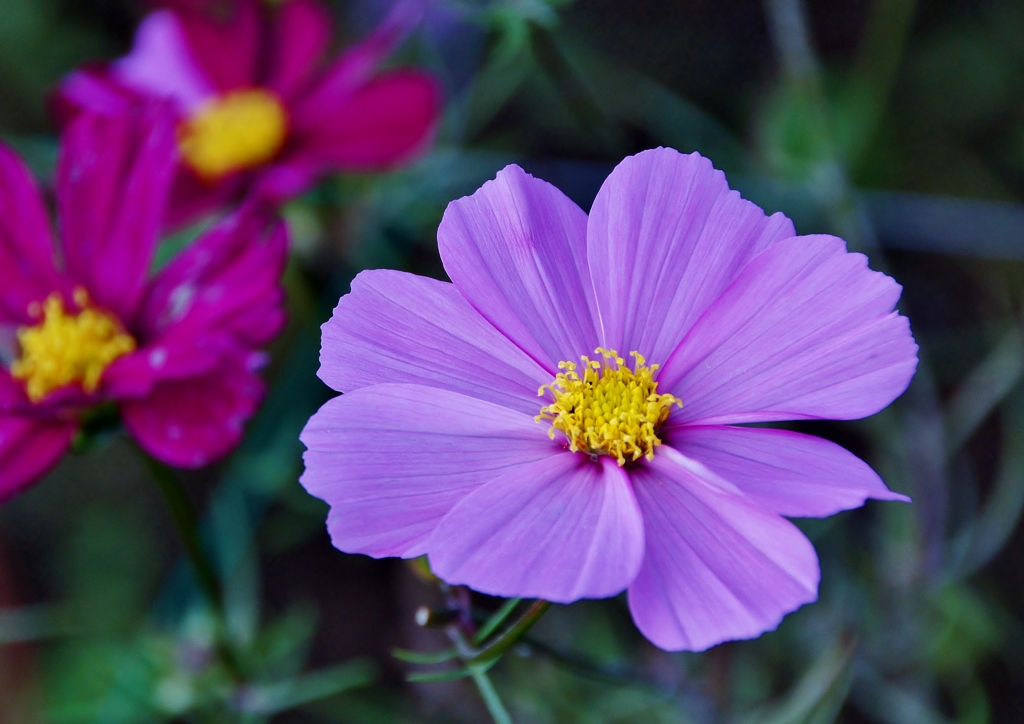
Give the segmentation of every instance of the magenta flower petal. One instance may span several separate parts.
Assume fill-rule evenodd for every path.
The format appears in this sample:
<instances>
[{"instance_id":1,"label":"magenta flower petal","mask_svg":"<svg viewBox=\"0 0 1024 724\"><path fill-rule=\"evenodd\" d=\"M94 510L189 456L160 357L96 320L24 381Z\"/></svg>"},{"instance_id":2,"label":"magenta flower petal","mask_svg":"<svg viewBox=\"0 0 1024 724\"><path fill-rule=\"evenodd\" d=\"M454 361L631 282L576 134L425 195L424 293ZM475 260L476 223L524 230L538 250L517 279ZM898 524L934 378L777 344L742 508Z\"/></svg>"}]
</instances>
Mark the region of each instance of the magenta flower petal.
<instances>
[{"instance_id":1,"label":"magenta flower petal","mask_svg":"<svg viewBox=\"0 0 1024 724\"><path fill-rule=\"evenodd\" d=\"M781 213L767 218L761 209L730 190L723 174L698 154L683 155L671 149L658 149L631 156L619 164L604 183L593 204L588 225L588 255L606 345L622 353L639 350L652 362L664 361L707 306L733 281L745 264L771 244L796 235L791 222Z\"/></svg>"},{"instance_id":2,"label":"magenta flower petal","mask_svg":"<svg viewBox=\"0 0 1024 724\"><path fill-rule=\"evenodd\" d=\"M100 67L80 67L64 78L48 99L48 104L60 128L66 127L80 112L91 112L106 115L121 115L128 114L137 100L135 93L110 76L109 69Z\"/></svg>"},{"instance_id":3,"label":"magenta flower petal","mask_svg":"<svg viewBox=\"0 0 1024 724\"><path fill-rule=\"evenodd\" d=\"M187 40L177 15L167 9L151 13L143 20L137 31L133 48L130 53L112 64L109 71L111 77L142 95L174 100L182 113L194 110L213 95L215 90L201 70L189 49ZM75 84L73 76L62 84L62 93L82 96L92 102L84 105L98 112L97 102L110 106L117 97L102 93L103 87L94 83L82 87L87 78L79 78ZM111 110L118 111L112 105Z\"/></svg>"},{"instance_id":4,"label":"magenta flower petal","mask_svg":"<svg viewBox=\"0 0 1024 724\"><path fill-rule=\"evenodd\" d=\"M916 349L907 320L892 310L902 289L889 276L869 270L865 256L847 253L843 240L830 236L807 236L779 242L753 260L696 323L658 374L661 387L683 399L684 407L674 415L674 420L728 423L812 418L855 419L878 412L905 390L917 366Z\"/></svg>"},{"instance_id":5,"label":"magenta flower petal","mask_svg":"<svg viewBox=\"0 0 1024 724\"><path fill-rule=\"evenodd\" d=\"M592 354L599 341L588 298L586 247L586 215L554 186L528 175L517 166L511 164L471 196L449 203L438 231L439 250L446 270L457 288L490 323L553 374L559 361L578 359L581 354Z\"/></svg>"},{"instance_id":6,"label":"magenta flower petal","mask_svg":"<svg viewBox=\"0 0 1024 724\"><path fill-rule=\"evenodd\" d=\"M600 598L619 594L635 579L644 556L644 524L627 474L612 458L604 458L600 466L583 456L560 454L508 473L488 483L461 500L439 524L427 544L432 569L447 582L467 585L484 593L509 597L536 597L555 602L567 603L582 598Z\"/></svg>"},{"instance_id":7,"label":"magenta flower petal","mask_svg":"<svg viewBox=\"0 0 1024 724\"><path fill-rule=\"evenodd\" d=\"M202 74L217 92L228 92L257 85L257 68L260 61L262 23L260 3L246 0L228 2L227 13L218 16L218 9L211 7L211 3L203 3L195 10L180 8L175 14L179 20L187 45L188 50Z\"/></svg>"},{"instance_id":8,"label":"magenta flower petal","mask_svg":"<svg viewBox=\"0 0 1024 724\"><path fill-rule=\"evenodd\" d=\"M320 379L342 393L370 385L391 382L425 385L453 391L536 416L542 404L536 391L550 380L550 375L485 321L451 284L400 272L381 270L363 272L353 280L351 293L342 297L331 319L323 325ZM387 337L380 335L381 325L392 331Z\"/></svg>"},{"instance_id":9,"label":"magenta flower petal","mask_svg":"<svg viewBox=\"0 0 1024 724\"><path fill-rule=\"evenodd\" d=\"M382 74L367 82L332 106L315 109L315 120L297 113L295 117L296 149L282 162L305 164L319 169L331 167L354 171L379 170L406 162L423 150L432 139L441 107L440 88L431 75L413 70L398 70Z\"/></svg>"},{"instance_id":10,"label":"magenta flower petal","mask_svg":"<svg viewBox=\"0 0 1024 724\"><path fill-rule=\"evenodd\" d=\"M52 468L68 449L77 428L73 422L49 420L40 420L22 416L0 415L0 502L4 502L23 490Z\"/></svg>"},{"instance_id":11,"label":"magenta flower petal","mask_svg":"<svg viewBox=\"0 0 1024 724\"><path fill-rule=\"evenodd\" d=\"M38 187L27 168L8 148L0 145L0 321L9 324L24 324L31 321L27 311L30 303L43 300L58 284L53 258L54 248L50 225Z\"/></svg>"},{"instance_id":12,"label":"magenta flower petal","mask_svg":"<svg viewBox=\"0 0 1024 724\"><path fill-rule=\"evenodd\" d=\"M561 448L549 440L530 416L486 402L451 392L413 385L388 385L361 388L329 401L310 420L300 438L308 449L304 456L306 467L300 481L307 491L332 505L328 526L334 545L347 552L381 556L415 557L427 552L426 541L442 518L467 494L506 473L522 475L538 461L560 454Z\"/></svg>"},{"instance_id":13,"label":"magenta flower petal","mask_svg":"<svg viewBox=\"0 0 1024 724\"><path fill-rule=\"evenodd\" d=\"M287 229L283 223L262 209L248 207L224 220L204 234L163 269L152 282L141 308L138 322L148 339L158 339L169 332L195 337L209 331L227 332L235 339L249 346L261 346L277 335L284 323L283 301L284 295L280 280L287 256Z\"/></svg>"},{"instance_id":14,"label":"magenta flower petal","mask_svg":"<svg viewBox=\"0 0 1024 724\"><path fill-rule=\"evenodd\" d=\"M226 455L241 439L245 422L251 417L263 395L264 384L256 372L264 357L258 353L240 352L234 356L222 359L218 368L202 376L161 382L143 399L123 401L121 405L122 416L126 428L144 450L156 458L170 465L185 468L202 467Z\"/></svg>"},{"instance_id":15,"label":"magenta flower petal","mask_svg":"<svg viewBox=\"0 0 1024 724\"><path fill-rule=\"evenodd\" d=\"M646 529L646 550L642 568L628 591L629 606L636 625L647 638L663 649L700 651L727 640L751 638L776 627L784 615L816 599L820 573L814 547L792 523L698 473L699 468L673 459L671 454L659 454L651 464L630 472Z\"/></svg>"},{"instance_id":16,"label":"magenta flower petal","mask_svg":"<svg viewBox=\"0 0 1024 724\"><path fill-rule=\"evenodd\" d=\"M155 104L146 108L142 119L135 123L131 117L106 117L84 113L68 129L63 139L57 169L57 201L67 271L74 280L88 289L94 301L125 319L131 319L143 290L163 220L168 194L176 163L174 128L165 108Z\"/></svg>"},{"instance_id":17,"label":"magenta flower petal","mask_svg":"<svg viewBox=\"0 0 1024 724\"><path fill-rule=\"evenodd\" d=\"M667 432L668 443L688 457L700 462L715 474L735 485L745 496L766 509L785 516L804 517L825 517L843 510L859 507L869 498L909 502L906 496L890 491L874 471L865 463L842 447L820 438L783 430L713 426L684 426Z\"/></svg>"},{"instance_id":18,"label":"magenta flower petal","mask_svg":"<svg viewBox=\"0 0 1024 724\"><path fill-rule=\"evenodd\" d=\"M273 29L274 56L269 65L267 85L287 100L307 85L325 54L330 42L332 19L327 8L315 0L290 0L279 7Z\"/></svg>"}]
</instances>

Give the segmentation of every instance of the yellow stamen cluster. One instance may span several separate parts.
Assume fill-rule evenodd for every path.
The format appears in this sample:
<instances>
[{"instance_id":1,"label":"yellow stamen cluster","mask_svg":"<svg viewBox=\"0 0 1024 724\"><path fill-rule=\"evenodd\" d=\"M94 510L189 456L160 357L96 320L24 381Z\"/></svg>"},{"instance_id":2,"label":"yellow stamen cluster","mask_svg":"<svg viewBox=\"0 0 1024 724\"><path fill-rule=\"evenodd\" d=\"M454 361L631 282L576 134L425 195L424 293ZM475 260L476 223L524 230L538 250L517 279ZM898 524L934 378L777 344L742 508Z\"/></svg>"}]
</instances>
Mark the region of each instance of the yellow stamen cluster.
<instances>
[{"instance_id":1,"label":"yellow stamen cluster","mask_svg":"<svg viewBox=\"0 0 1024 724\"><path fill-rule=\"evenodd\" d=\"M286 139L288 128L287 113L278 99L270 93L258 89L234 92L209 102L180 124L178 130L178 144L185 163L206 181L213 182L235 172L255 168L269 162L281 149Z\"/></svg>"},{"instance_id":2,"label":"yellow stamen cluster","mask_svg":"<svg viewBox=\"0 0 1024 724\"><path fill-rule=\"evenodd\" d=\"M55 390L70 384L80 384L86 393L95 392L107 367L116 359L136 349L135 340L125 332L115 317L90 306L85 289L79 288L74 291L74 302L80 311L69 314L59 293L51 294L41 305L34 304L29 313L42 319L37 325L19 328L17 334L22 354L11 366L11 376L24 382L27 395L32 402L38 402Z\"/></svg>"},{"instance_id":3,"label":"yellow stamen cluster","mask_svg":"<svg viewBox=\"0 0 1024 724\"><path fill-rule=\"evenodd\" d=\"M672 405L682 406L682 401L671 394L658 394L653 374L660 366L656 364L647 366L644 357L635 351L630 353L634 360L633 370L628 367L616 351L598 347L595 352L601 356L601 360L592 360L586 356L582 357L582 377L576 363L565 361L559 363L560 372L551 384L542 386L538 392L539 397L551 392L555 402L542 408L537 421L551 420L550 438L554 439L558 429L567 436L572 451L583 451L593 455L609 455L616 458L620 466L644 457L652 461L655 447L662 442L655 432L668 416Z\"/></svg>"}]
</instances>

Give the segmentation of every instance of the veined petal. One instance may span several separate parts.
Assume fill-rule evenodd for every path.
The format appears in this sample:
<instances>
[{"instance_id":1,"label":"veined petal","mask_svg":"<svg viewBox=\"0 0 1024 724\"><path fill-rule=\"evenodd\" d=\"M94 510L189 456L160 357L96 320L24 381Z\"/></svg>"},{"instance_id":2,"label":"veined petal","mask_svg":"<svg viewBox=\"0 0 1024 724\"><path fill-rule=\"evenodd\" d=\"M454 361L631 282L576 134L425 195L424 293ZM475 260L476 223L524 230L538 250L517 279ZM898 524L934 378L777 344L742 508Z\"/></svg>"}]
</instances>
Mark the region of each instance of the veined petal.
<instances>
[{"instance_id":1,"label":"veined petal","mask_svg":"<svg viewBox=\"0 0 1024 724\"><path fill-rule=\"evenodd\" d=\"M630 472L646 528L646 549L643 565L628 594L630 610L639 629L652 642L663 649L701 651L727 640L751 638L776 627L784 615L816 599L820 575L816 554L810 542L788 521L714 481L713 476L694 465L674 461L671 451L663 451L648 465L639 466Z\"/></svg>"},{"instance_id":2,"label":"veined petal","mask_svg":"<svg viewBox=\"0 0 1024 724\"><path fill-rule=\"evenodd\" d=\"M704 465L712 472L736 486L745 496L766 509L785 516L804 517L825 517L843 510L859 507L869 498L909 502L910 498L889 490L878 476L867 464L840 446L823 439L784 430L713 426L686 426L665 429L666 444Z\"/></svg>"},{"instance_id":3,"label":"veined petal","mask_svg":"<svg viewBox=\"0 0 1024 724\"><path fill-rule=\"evenodd\" d=\"M627 472L608 456L596 465L586 456L565 451L495 479L468 495L441 521L427 543L432 570L449 583L464 584L482 592L507 597L534 597L566 604L581 598L601 598L619 594L635 579L644 553L644 525Z\"/></svg>"},{"instance_id":4,"label":"veined petal","mask_svg":"<svg viewBox=\"0 0 1024 724\"><path fill-rule=\"evenodd\" d=\"M217 369L201 376L158 382L145 398L122 401L121 407L122 416L126 428L144 450L163 462L180 468L196 468L212 463L232 450L241 439L245 423L255 411L263 395L264 385L256 371L263 361L263 356L257 353L245 352L222 359Z\"/></svg>"},{"instance_id":5,"label":"veined petal","mask_svg":"<svg viewBox=\"0 0 1024 724\"><path fill-rule=\"evenodd\" d=\"M439 250L446 270L458 290L496 328L554 375L560 360L578 360L581 355L591 354L599 343L589 304L589 276L586 259L586 214L555 187L531 176L511 164L471 196L449 203L438 231Z\"/></svg>"},{"instance_id":6,"label":"veined petal","mask_svg":"<svg viewBox=\"0 0 1024 724\"><path fill-rule=\"evenodd\" d=\"M534 463L564 452L529 415L453 392L414 385L387 384L358 389L328 402L311 418L300 438L307 448L304 458L306 468L300 480L307 491L332 505L328 526L334 545L345 552L366 554L376 557L393 556L414 557L427 552L426 543L437 524L467 494L504 474L523 474Z\"/></svg>"},{"instance_id":7,"label":"veined petal","mask_svg":"<svg viewBox=\"0 0 1024 724\"><path fill-rule=\"evenodd\" d=\"M26 324L32 321L28 313L29 304L42 300L59 286L54 264L54 249L50 223L38 188L29 171L17 156L5 146L0 145L0 322L11 324Z\"/></svg>"},{"instance_id":8,"label":"veined petal","mask_svg":"<svg viewBox=\"0 0 1024 724\"><path fill-rule=\"evenodd\" d=\"M773 243L796 235L791 222L780 213L767 218L760 208L730 191L724 175L698 154L683 155L672 149L659 148L624 159L612 172L599 191L590 214L588 226L588 257L605 345L624 353L635 349L657 364L665 361L702 312L733 281L747 262Z\"/></svg>"},{"instance_id":9,"label":"veined petal","mask_svg":"<svg viewBox=\"0 0 1024 724\"><path fill-rule=\"evenodd\" d=\"M659 389L682 398L684 407L673 415L676 422L730 423L812 418L855 419L876 413L905 390L917 366L916 348L906 319L893 311L901 289L889 276L869 270L864 255L847 253L843 240L827 236L809 236L780 241L754 259L700 318L659 372Z\"/></svg>"},{"instance_id":10,"label":"veined petal","mask_svg":"<svg viewBox=\"0 0 1024 724\"><path fill-rule=\"evenodd\" d=\"M143 292L153 253L163 221L171 182L177 161L173 122L164 105L153 103L137 115L112 117L89 114L80 115L64 134L57 169L57 190L58 212L68 274L76 282L87 288L93 301L117 314L123 320L131 319Z\"/></svg>"},{"instance_id":11,"label":"veined petal","mask_svg":"<svg viewBox=\"0 0 1024 724\"><path fill-rule=\"evenodd\" d=\"M269 63L267 85L284 98L290 98L297 92L302 90L310 80L318 64L323 58L329 44L333 25L330 13L326 7L316 0L290 0L278 6L272 30L273 56Z\"/></svg>"},{"instance_id":12,"label":"veined petal","mask_svg":"<svg viewBox=\"0 0 1024 724\"><path fill-rule=\"evenodd\" d=\"M431 141L440 115L441 91L437 81L427 73L413 70L396 70L376 77L333 103L295 116L295 150L282 162L324 169L339 169L353 171L380 170L408 161L422 151Z\"/></svg>"},{"instance_id":13,"label":"veined petal","mask_svg":"<svg viewBox=\"0 0 1024 724\"><path fill-rule=\"evenodd\" d=\"M158 10L148 15L137 29L133 48L129 54L111 64L109 74L119 82L144 96L173 100L181 113L189 113L214 95L214 88L199 66L190 49L177 14L169 10ZM94 85L90 98L97 99Z\"/></svg>"},{"instance_id":14,"label":"veined petal","mask_svg":"<svg viewBox=\"0 0 1024 724\"><path fill-rule=\"evenodd\" d=\"M74 423L9 415L0 415L0 503L21 492L55 466L69 447L77 428Z\"/></svg>"},{"instance_id":15,"label":"veined petal","mask_svg":"<svg viewBox=\"0 0 1024 724\"><path fill-rule=\"evenodd\" d=\"M324 324L319 376L332 388L344 392L380 383L408 383L442 388L508 407L535 416L542 405L537 394L539 387L550 382L550 375L484 320L451 284L397 271L363 271L353 280L351 293L341 298L332 318Z\"/></svg>"},{"instance_id":16,"label":"veined petal","mask_svg":"<svg viewBox=\"0 0 1024 724\"><path fill-rule=\"evenodd\" d=\"M247 205L206 232L165 267L152 282L140 310L139 325L148 340L158 340L164 335L199 335L212 331L228 332L239 342L254 347L263 345L275 337L284 324L283 293L280 281L287 254L287 227L264 208Z\"/></svg>"}]
</instances>

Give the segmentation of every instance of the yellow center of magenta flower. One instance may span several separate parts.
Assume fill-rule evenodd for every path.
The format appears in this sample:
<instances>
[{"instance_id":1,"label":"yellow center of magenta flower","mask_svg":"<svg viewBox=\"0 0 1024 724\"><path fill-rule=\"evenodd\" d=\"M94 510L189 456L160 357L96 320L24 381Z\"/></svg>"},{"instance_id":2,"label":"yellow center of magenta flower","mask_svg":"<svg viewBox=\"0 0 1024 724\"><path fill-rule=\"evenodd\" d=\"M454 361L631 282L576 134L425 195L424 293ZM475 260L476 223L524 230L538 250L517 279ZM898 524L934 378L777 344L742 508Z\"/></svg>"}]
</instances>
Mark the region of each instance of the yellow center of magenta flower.
<instances>
[{"instance_id":1,"label":"yellow center of magenta flower","mask_svg":"<svg viewBox=\"0 0 1024 724\"><path fill-rule=\"evenodd\" d=\"M42 305L34 304L29 311L32 316L42 318L35 326L19 328L17 335L22 354L11 366L11 376L24 382L27 395L32 402L38 402L56 389L75 383L80 384L86 393L95 392L106 369L113 361L136 348L135 340L125 332L116 318L89 305L88 295L84 289L79 288L74 291L74 302L80 311L71 314L66 310L60 293L51 294Z\"/></svg>"},{"instance_id":2,"label":"yellow center of magenta flower","mask_svg":"<svg viewBox=\"0 0 1024 724\"><path fill-rule=\"evenodd\" d=\"M258 89L234 92L209 102L180 124L178 130L178 145L186 164L205 180L213 182L235 172L255 168L269 162L281 149L286 139L288 127L287 113L280 101L270 93Z\"/></svg>"},{"instance_id":3,"label":"yellow center of magenta flower","mask_svg":"<svg viewBox=\"0 0 1024 724\"><path fill-rule=\"evenodd\" d=\"M659 368L657 364L647 366L644 357L635 351L630 353L635 362L631 370L615 351L598 347L595 351L603 359L592 360L586 356L581 357L582 377L576 363L565 361L559 363L560 372L552 383L541 387L537 394L542 397L548 390L554 398L554 402L542 408L536 421L551 420L549 435L554 440L557 429L567 436L572 451L583 451L592 455L609 455L616 458L620 466L644 457L652 461L655 447L662 443L656 432L668 416L672 405L682 406L682 401L671 394L658 394L653 374Z\"/></svg>"}]
</instances>

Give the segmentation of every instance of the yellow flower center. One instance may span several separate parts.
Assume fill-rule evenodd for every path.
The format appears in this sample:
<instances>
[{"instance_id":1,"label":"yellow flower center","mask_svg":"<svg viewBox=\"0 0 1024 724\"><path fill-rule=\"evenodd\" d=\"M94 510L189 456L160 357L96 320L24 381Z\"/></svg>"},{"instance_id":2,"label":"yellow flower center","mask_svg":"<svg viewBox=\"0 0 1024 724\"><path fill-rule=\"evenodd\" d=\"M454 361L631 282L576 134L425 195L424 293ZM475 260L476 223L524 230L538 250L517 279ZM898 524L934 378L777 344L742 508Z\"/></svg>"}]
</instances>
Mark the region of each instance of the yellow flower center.
<instances>
[{"instance_id":1,"label":"yellow flower center","mask_svg":"<svg viewBox=\"0 0 1024 724\"><path fill-rule=\"evenodd\" d=\"M535 420L551 420L550 436L553 440L557 429L567 436L572 451L584 451L592 455L606 454L616 458L620 466L644 457L652 461L655 447L662 443L656 431L667 418L672 405L682 406L682 401L670 394L658 394L653 374L660 366L656 364L647 366L644 357L635 351L630 353L635 362L631 370L615 351L598 347L595 351L603 359L593 360L582 356L582 377L576 363L565 361L559 363L560 372L551 384L542 386L538 392L539 397L549 390L555 401L544 407Z\"/></svg>"},{"instance_id":2,"label":"yellow flower center","mask_svg":"<svg viewBox=\"0 0 1024 724\"><path fill-rule=\"evenodd\" d=\"M287 113L278 98L260 89L234 92L210 101L181 123L178 129L178 146L186 164L205 180L212 182L237 171L255 168L269 162L281 149L286 139L288 127Z\"/></svg>"},{"instance_id":3,"label":"yellow flower center","mask_svg":"<svg viewBox=\"0 0 1024 724\"><path fill-rule=\"evenodd\" d=\"M61 295L57 293L51 294L42 305L34 303L29 311L32 316L42 318L35 326L20 328L17 333L22 355L11 366L11 376L24 382L27 395L32 402L38 402L54 390L78 382L86 393L95 392L106 369L113 361L136 348L135 340L125 332L116 318L89 305L88 295L84 289L79 288L74 291L74 302L80 311L71 314L66 310Z\"/></svg>"}]
</instances>

